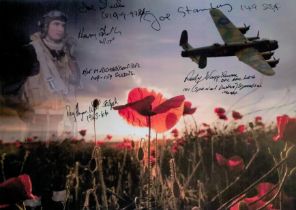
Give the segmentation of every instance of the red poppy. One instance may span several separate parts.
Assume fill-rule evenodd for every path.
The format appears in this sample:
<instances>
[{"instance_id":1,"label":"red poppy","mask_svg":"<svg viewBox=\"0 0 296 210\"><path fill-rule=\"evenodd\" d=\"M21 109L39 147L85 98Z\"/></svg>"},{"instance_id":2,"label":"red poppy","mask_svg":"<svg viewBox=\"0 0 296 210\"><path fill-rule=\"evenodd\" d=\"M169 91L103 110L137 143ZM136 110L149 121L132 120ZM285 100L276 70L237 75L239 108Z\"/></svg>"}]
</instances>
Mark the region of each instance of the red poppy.
<instances>
[{"instance_id":1,"label":"red poppy","mask_svg":"<svg viewBox=\"0 0 296 210\"><path fill-rule=\"evenodd\" d=\"M124 140L116 145L117 148L121 150L123 149L124 151L124 149L131 150L132 148L132 142L130 140L126 139L124 139Z\"/></svg>"},{"instance_id":2,"label":"red poppy","mask_svg":"<svg viewBox=\"0 0 296 210\"><path fill-rule=\"evenodd\" d=\"M18 148L23 144L18 140L16 140L14 143L16 148Z\"/></svg>"},{"instance_id":3,"label":"red poppy","mask_svg":"<svg viewBox=\"0 0 296 210\"><path fill-rule=\"evenodd\" d=\"M238 112L236 111L232 111L232 116L234 120L242 119L243 116Z\"/></svg>"},{"instance_id":4,"label":"red poppy","mask_svg":"<svg viewBox=\"0 0 296 210\"><path fill-rule=\"evenodd\" d=\"M26 143L32 143L33 142L33 138L29 137L28 136L25 140Z\"/></svg>"},{"instance_id":5,"label":"red poppy","mask_svg":"<svg viewBox=\"0 0 296 210\"><path fill-rule=\"evenodd\" d=\"M243 170L244 168L244 162L242 158L238 156L234 156L230 158L229 157L227 164L228 167L230 171L234 171L238 172Z\"/></svg>"},{"instance_id":6,"label":"red poppy","mask_svg":"<svg viewBox=\"0 0 296 210\"><path fill-rule=\"evenodd\" d=\"M173 144L171 150L172 153L174 154L178 152L178 148L179 149L177 144Z\"/></svg>"},{"instance_id":7,"label":"red poppy","mask_svg":"<svg viewBox=\"0 0 296 210\"><path fill-rule=\"evenodd\" d=\"M240 206L244 205L248 208L245 208L249 210L254 210L259 208L263 206L276 194L277 188L274 188L275 185L271 183L265 182L258 184L256 187L258 194L252 197L243 199L239 202L230 208L230 210L239 210L240 208ZM272 204L270 204L264 209L269 210L275 210ZM263 196L268 193L270 193L269 194L264 197ZM271 193L268 192L272 190L272 192Z\"/></svg>"},{"instance_id":8,"label":"red poppy","mask_svg":"<svg viewBox=\"0 0 296 210\"><path fill-rule=\"evenodd\" d=\"M295 129L296 131L296 118L290 118L289 116L285 115L281 116L278 116L277 119L277 124L278 134L272 138L275 141L283 140L288 141L293 141L291 142L295 144L296 138L296 134Z\"/></svg>"},{"instance_id":9,"label":"red poppy","mask_svg":"<svg viewBox=\"0 0 296 210\"><path fill-rule=\"evenodd\" d=\"M255 125L258 126L264 126L264 123L262 121L262 117L260 116L256 116L255 119Z\"/></svg>"},{"instance_id":10,"label":"red poppy","mask_svg":"<svg viewBox=\"0 0 296 210\"><path fill-rule=\"evenodd\" d=\"M233 202L233 203L237 203L229 208L231 209L229 210L239 210L243 209L252 210L256 210L262 207L266 204L266 202L262 200L259 200L260 197L258 196L251 197L249 198L245 198L238 202L236 201L239 200L243 197L245 197L245 194L244 194ZM266 206L268 207L263 208L265 209L263 210L277 210L272 206L274 205L270 204Z\"/></svg>"},{"instance_id":11,"label":"red poppy","mask_svg":"<svg viewBox=\"0 0 296 210\"><path fill-rule=\"evenodd\" d=\"M261 122L262 121L262 117L260 116L256 116L255 119L255 123Z\"/></svg>"},{"instance_id":12,"label":"red poppy","mask_svg":"<svg viewBox=\"0 0 296 210\"><path fill-rule=\"evenodd\" d=\"M174 138L178 138L179 134L178 128L177 130L176 128L172 130L171 133L172 134Z\"/></svg>"},{"instance_id":13,"label":"red poppy","mask_svg":"<svg viewBox=\"0 0 296 210\"><path fill-rule=\"evenodd\" d=\"M216 107L214 110L214 111L217 115L224 114L225 114L225 109L220 107Z\"/></svg>"},{"instance_id":14,"label":"red poppy","mask_svg":"<svg viewBox=\"0 0 296 210\"><path fill-rule=\"evenodd\" d=\"M151 122L151 128L158 132L163 132L173 127L178 121L183 113L185 96L177 96L167 100L163 98L162 94L147 90L146 88L135 88L129 92L128 98L128 102L126 105L118 106L114 107L115 110L118 110L120 115L130 124L141 127L148 127L148 119L150 116Z\"/></svg>"},{"instance_id":15,"label":"red poppy","mask_svg":"<svg viewBox=\"0 0 296 210\"><path fill-rule=\"evenodd\" d=\"M276 186L274 184L267 182L261 182L263 183L259 183L256 187L258 193L258 197L261 197L268 193L269 193L269 194L265 196L262 200L267 201L269 200L276 194L277 188L273 188ZM272 191L270 194L269 191L270 191L272 190Z\"/></svg>"},{"instance_id":16,"label":"red poppy","mask_svg":"<svg viewBox=\"0 0 296 210\"><path fill-rule=\"evenodd\" d=\"M218 115L219 119L227 121L225 120L228 120L227 116L224 114L220 114Z\"/></svg>"},{"instance_id":17,"label":"red poppy","mask_svg":"<svg viewBox=\"0 0 296 210\"><path fill-rule=\"evenodd\" d=\"M32 194L32 186L30 176L26 175L28 174L24 174L14 178L11 178L0 184L0 205L8 204L12 204L29 199L37 199L37 197L36 196Z\"/></svg>"},{"instance_id":18,"label":"red poppy","mask_svg":"<svg viewBox=\"0 0 296 210\"><path fill-rule=\"evenodd\" d=\"M196 133L197 137L202 138L208 138L214 134L214 132L211 128L207 128L205 129L201 129L197 132Z\"/></svg>"},{"instance_id":19,"label":"red poppy","mask_svg":"<svg viewBox=\"0 0 296 210\"><path fill-rule=\"evenodd\" d=\"M175 141L174 140L171 150L172 153L177 153L178 152L180 148L184 146L185 142L183 139L179 139Z\"/></svg>"},{"instance_id":20,"label":"red poppy","mask_svg":"<svg viewBox=\"0 0 296 210\"><path fill-rule=\"evenodd\" d=\"M197 108L196 107L194 108L190 107L192 106L192 103L188 101L186 101L185 100L184 105L183 115L190 115L194 114Z\"/></svg>"},{"instance_id":21,"label":"red poppy","mask_svg":"<svg viewBox=\"0 0 296 210\"><path fill-rule=\"evenodd\" d=\"M218 165L223 166L225 166L227 163L227 159L225 157L218 153L215 154Z\"/></svg>"},{"instance_id":22,"label":"red poppy","mask_svg":"<svg viewBox=\"0 0 296 210\"><path fill-rule=\"evenodd\" d=\"M107 136L106 134L106 139L110 141L112 139L112 135L108 134Z\"/></svg>"},{"instance_id":23,"label":"red poppy","mask_svg":"<svg viewBox=\"0 0 296 210\"><path fill-rule=\"evenodd\" d=\"M97 141L95 142L96 146L101 146L105 144L105 142L103 141Z\"/></svg>"},{"instance_id":24,"label":"red poppy","mask_svg":"<svg viewBox=\"0 0 296 210\"><path fill-rule=\"evenodd\" d=\"M227 115L226 117L225 109L221 107L216 107L214 110L214 111L217 115L219 118L219 119L224 120L228 120Z\"/></svg>"},{"instance_id":25,"label":"red poppy","mask_svg":"<svg viewBox=\"0 0 296 210\"><path fill-rule=\"evenodd\" d=\"M83 137L86 135L86 131L88 130L85 129L83 129L79 131L79 134Z\"/></svg>"},{"instance_id":26,"label":"red poppy","mask_svg":"<svg viewBox=\"0 0 296 210\"><path fill-rule=\"evenodd\" d=\"M236 129L236 133L237 131L238 133L243 134L245 131L245 127L246 129L245 125L241 124L243 125L239 125Z\"/></svg>"},{"instance_id":27,"label":"red poppy","mask_svg":"<svg viewBox=\"0 0 296 210\"><path fill-rule=\"evenodd\" d=\"M235 172L239 172L243 170L244 168L244 162L242 158L238 156L233 156L228 159L221 155L222 154L216 153L216 158L218 165L222 166L226 166L229 170Z\"/></svg>"}]
</instances>

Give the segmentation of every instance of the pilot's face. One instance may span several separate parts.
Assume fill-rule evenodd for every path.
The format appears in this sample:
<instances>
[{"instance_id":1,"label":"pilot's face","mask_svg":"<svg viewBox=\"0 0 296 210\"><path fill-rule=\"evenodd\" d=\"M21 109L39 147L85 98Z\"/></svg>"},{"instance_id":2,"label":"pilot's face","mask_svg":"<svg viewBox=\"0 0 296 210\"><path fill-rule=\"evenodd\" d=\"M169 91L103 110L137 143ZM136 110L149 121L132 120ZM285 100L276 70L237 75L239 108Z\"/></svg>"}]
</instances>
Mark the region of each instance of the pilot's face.
<instances>
[{"instance_id":1,"label":"pilot's face","mask_svg":"<svg viewBox=\"0 0 296 210\"><path fill-rule=\"evenodd\" d=\"M54 20L50 22L48 27L48 31L46 37L55 42L59 42L64 38L65 34L65 22L64 22L60 20Z\"/></svg>"}]
</instances>

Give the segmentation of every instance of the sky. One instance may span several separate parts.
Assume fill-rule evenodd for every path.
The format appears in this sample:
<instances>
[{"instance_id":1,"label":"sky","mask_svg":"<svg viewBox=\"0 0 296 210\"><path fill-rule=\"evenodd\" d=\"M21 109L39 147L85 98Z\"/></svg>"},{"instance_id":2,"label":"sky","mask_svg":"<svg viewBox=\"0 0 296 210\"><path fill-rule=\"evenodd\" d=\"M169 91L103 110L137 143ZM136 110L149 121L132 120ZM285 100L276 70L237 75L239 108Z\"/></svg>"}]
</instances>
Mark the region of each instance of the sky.
<instances>
[{"instance_id":1,"label":"sky","mask_svg":"<svg viewBox=\"0 0 296 210\"><path fill-rule=\"evenodd\" d=\"M197 109L194 118L198 123L217 123L217 118L213 111L215 107L224 107L230 114L233 109L245 115L241 122L247 122L253 120L255 116L261 115L266 123L275 121L276 116L284 114L295 116L296 91L295 82L296 77L294 52L296 44L295 10L296 4L294 0L279 1L273 0L252 0L248 1L238 0L212 0L192 0L180 1L176 0L164 1L125 0L111 1L82 0L76 2L69 12L68 32L76 41L76 55L81 71L81 86L77 93L77 98L69 105L74 106L78 102L81 110L87 110L91 103L96 98L102 100L115 99L120 104L126 104L128 92L135 87L143 87L161 92L167 98L183 94ZM274 58L280 58L280 63L275 67L275 76L265 76L233 57L209 58L205 69L199 69L197 65L188 58L181 57L182 48L178 45L182 30L187 30L190 44L194 47L202 47L223 42L207 9L211 7L219 7L223 13L238 27L250 24L250 29L245 36L255 36L259 30L259 37L278 41L280 47L275 51ZM235 74L239 77L250 76L255 78L243 82L261 84L259 88L245 89L234 95L228 95L219 91L211 91L185 92L183 88L192 88L194 82L184 82L185 78L191 71L204 77L209 72L220 76L224 72ZM119 138L126 136L132 138L147 135L147 128L139 128L128 125L119 115L116 111L106 108L109 114L97 121L97 133L101 136L109 134ZM111 68L117 66L125 66L129 64L136 64L138 68L129 68L135 75L118 78L112 73L112 79L91 80L91 76L98 76L93 73L93 69ZM77 119L77 129L87 129L90 139L93 135L93 122ZM208 80L199 84L203 87L216 85L221 86L221 81ZM176 127L182 129L184 126L184 121L180 120ZM144 16L139 15L139 11L146 11ZM186 117L186 122L192 122L192 118ZM17 129L24 126L18 121ZM92 70L89 75L83 70ZM37 27L31 27L31 32ZM84 38L87 34L91 38ZM103 77L108 74L99 74ZM32 21L31 17L28 21Z\"/></svg>"}]
</instances>

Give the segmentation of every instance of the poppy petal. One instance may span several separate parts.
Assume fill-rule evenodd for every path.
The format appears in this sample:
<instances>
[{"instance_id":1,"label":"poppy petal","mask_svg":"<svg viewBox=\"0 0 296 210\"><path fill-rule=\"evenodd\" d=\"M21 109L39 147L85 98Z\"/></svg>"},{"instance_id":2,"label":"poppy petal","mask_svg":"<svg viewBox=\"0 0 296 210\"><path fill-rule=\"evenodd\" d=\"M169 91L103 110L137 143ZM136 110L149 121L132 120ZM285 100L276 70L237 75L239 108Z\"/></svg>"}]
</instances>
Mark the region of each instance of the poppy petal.
<instances>
[{"instance_id":1,"label":"poppy petal","mask_svg":"<svg viewBox=\"0 0 296 210\"><path fill-rule=\"evenodd\" d=\"M119 114L130 124L135 126L144 127L148 127L148 118L150 115L151 128L158 132L163 132L173 127L178 121L182 115L183 112L184 96L180 96L174 97L166 101L161 94L153 91L149 91L145 88L135 88L129 92L128 98L128 102L126 105L114 107L115 110L118 110Z\"/></svg>"},{"instance_id":2,"label":"poppy petal","mask_svg":"<svg viewBox=\"0 0 296 210\"><path fill-rule=\"evenodd\" d=\"M152 96L146 96L146 97L140 100L139 100L125 104L126 105L121 105L113 107L114 110L121 110L129 107L133 109L141 114L143 113L143 114L150 111L151 113L151 108L152 102L153 102L155 98Z\"/></svg>"},{"instance_id":3,"label":"poppy petal","mask_svg":"<svg viewBox=\"0 0 296 210\"><path fill-rule=\"evenodd\" d=\"M285 129L287 124L288 124L289 118L287 115L282 115L284 116L279 116L277 117L277 121L278 135L274 137L273 138L274 141L278 141L283 138Z\"/></svg>"},{"instance_id":4,"label":"poppy petal","mask_svg":"<svg viewBox=\"0 0 296 210\"><path fill-rule=\"evenodd\" d=\"M218 153L215 154L218 165L223 166L225 166L227 162L227 159L222 155Z\"/></svg>"},{"instance_id":5,"label":"poppy petal","mask_svg":"<svg viewBox=\"0 0 296 210\"><path fill-rule=\"evenodd\" d=\"M239 171L243 170L244 166L244 162L242 158L238 156L234 156L230 158L227 161L227 165L230 171L235 171L239 172Z\"/></svg>"},{"instance_id":6,"label":"poppy petal","mask_svg":"<svg viewBox=\"0 0 296 210\"><path fill-rule=\"evenodd\" d=\"M238 112L236 111L232 111L232 116L234 120L242 119L243 116Z\"/></svg>"},{"instance_id":7,"label":"poppy petal","mask_svg":"<svg viewBox=\"0 0 296 210\"><path fill-rule=\"evenodd\" d=\"M273 191L266 196L267 197L262 198L262 200L267 201L273 197L276 193L276 189L274 184L267 182L261 182L263 183L259 183L256 187L258 194L259 197L261 197L265 195L267 193L272 190Z\"/></svg>"},{"instance_id":8,"label":"poppy petal","mask_svg":"<svg viewBox=\"0 0 296 210\"><path fill-rule=\"evenodd\" d=\"M192 103L188 101L185 101L184 104L184 108L183 115L190 115L194 114L197 108L198 107L192 108L191 109Z\"/></svg>"},{"instance_id":9,"label":"poppy petal","mask_svg":"<svg viewBox=\"0 0 296 210\"><path fill-rule=\"evenodd\" d=\"M245 127L246 129L245 125L241 124L243 125L239 125L235 130L237 130L235 131L241 134L243 134L245 131Z\"/></svg>"},{"instance_id":10,"label":"poppy petal","mask_svg":"<svg viewBox=\"0 0 296 210\"><path fill-rule=\"evenodd\" d=\"M177 96L169 99L165 101L158 106L153 109L153 112L159 114L165 113L166 112L173 108L177 108L181 106L185 99L184 95L179 95L181 96Z\"/></svg>"},{"instance_id":11,"label":"poppy petal","mask_svg":"<svg viewBox=\"0 0 296 210\"><path fill-rule=\"evenodd\" d=\"M214 110L215 113L219 115L220 114L224 114L225 113L225 109L221 107L216 107Z\"/></svg>"}]
</instances>

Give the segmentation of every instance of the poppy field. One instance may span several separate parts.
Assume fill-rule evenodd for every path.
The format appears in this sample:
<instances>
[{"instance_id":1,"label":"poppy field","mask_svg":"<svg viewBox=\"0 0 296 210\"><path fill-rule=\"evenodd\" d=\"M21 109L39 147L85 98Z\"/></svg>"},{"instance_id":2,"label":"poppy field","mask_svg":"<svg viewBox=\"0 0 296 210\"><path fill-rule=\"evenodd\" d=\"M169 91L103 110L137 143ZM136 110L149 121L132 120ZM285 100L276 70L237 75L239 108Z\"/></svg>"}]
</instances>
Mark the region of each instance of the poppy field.
<instances>
[{"instance_id":1,"label":"poppy field","mask_svg":"<svg viewBox=\"0 0 296 210\"><path fill-rule=\"evenodd\" d=\"M214 124L197 124L193 116L197 109L181 95L166 100L162 94L143 88L134 88L128 95L127 103L113 108L125 121L135 127L147 127L147 138L137 139L125 138L118 142L112 141L112 134L108 135L103 139L86 139L87 130L80 130L79 136L55 137L46 140L33 137L11 143L0 142L0 195L7 194L0 197L0 209L41 209L45 210L60 209L76 210L81 209L149 209L222 210L226 209L235 210L296 210L296 148L296 118L285 115L278 116L274 124L266 124L262 116L255 116L251 122L242 123L244 116L237 110L226 111L223 107L216 107L213 111L217 118ZM184 120L184 130L178 130L175 126L180 120ZM92 104L95 109L97 102L95 99ZM161 134L166 131L170 133L165 136ZM8 196L7 191L15 197Z\"/></svg>"}]
</instances>

